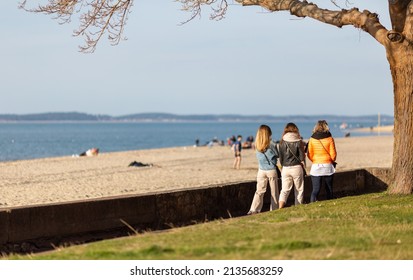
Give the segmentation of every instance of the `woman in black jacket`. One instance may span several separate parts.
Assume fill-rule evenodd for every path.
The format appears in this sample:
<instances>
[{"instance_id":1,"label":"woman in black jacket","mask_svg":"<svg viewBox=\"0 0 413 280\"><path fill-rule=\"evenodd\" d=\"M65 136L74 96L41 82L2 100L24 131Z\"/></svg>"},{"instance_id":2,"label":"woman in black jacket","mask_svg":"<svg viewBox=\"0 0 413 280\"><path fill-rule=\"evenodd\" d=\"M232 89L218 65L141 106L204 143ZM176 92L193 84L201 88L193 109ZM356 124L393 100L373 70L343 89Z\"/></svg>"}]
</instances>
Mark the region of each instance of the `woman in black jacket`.
<instances>
[{"instance_id":1,"label":"woman in black jacket","mask_svg":"<svg viewBox=\"0 0 413 280\"><path fill-rule=\"evenodd\" d=\"M281 179L282 177L282 188L279 200L279 208L283 208L287 200L293 186L295 186L294 192L295 194L295 205L301 204L303 203L304 187L304 164L305 154L303 148L302 142L298 127L293 123L288 123L285 128L281 139L279 148L280 156L280 162L282 166Z\"/></svg>"}]
</instances>

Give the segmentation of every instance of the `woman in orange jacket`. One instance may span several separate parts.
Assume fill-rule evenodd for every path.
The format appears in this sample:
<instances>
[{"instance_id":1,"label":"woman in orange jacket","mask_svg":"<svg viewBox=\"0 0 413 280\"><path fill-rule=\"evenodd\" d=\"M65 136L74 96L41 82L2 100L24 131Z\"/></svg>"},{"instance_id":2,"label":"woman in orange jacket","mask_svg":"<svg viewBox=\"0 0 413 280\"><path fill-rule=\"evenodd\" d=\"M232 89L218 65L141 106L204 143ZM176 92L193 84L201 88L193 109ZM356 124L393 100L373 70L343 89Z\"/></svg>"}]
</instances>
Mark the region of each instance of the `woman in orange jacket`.
<instances>
[{"instance_id":1,"label":"woman in orange jacket","mask_svg":"<svg viewBox=\"0 0 413 280\"><path fill-rule=\"evenodd\" d=\"M335 172L335 163L337 154L334 140L329 130L328 123L324 120L318 121L313 130L313 133L308 143L308 147L307 156L312 162L311 170L310 173L313 187L310 201L313 202L317 201L322 181L325 181L327 199L333 198L333 175Z\"/></svg>"}]
</instances>

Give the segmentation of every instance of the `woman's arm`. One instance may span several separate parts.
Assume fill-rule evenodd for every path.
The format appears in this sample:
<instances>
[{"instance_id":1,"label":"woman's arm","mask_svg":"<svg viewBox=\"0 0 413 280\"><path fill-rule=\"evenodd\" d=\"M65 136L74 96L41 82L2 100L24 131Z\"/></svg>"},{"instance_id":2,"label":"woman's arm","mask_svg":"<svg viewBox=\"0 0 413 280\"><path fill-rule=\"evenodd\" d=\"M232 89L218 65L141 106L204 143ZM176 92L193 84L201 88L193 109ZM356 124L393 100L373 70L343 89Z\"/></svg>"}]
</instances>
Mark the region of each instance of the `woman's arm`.
<instances>
[{"instance_id":1,"label":"woman's arm","mask_svg":"<svg viewBox=\"0 0 413 280\"><path fill-rule=\"evenodd\" d=\"M312 141L313 142L311 138L310 139L308 143L308 148L307 155L311 162L312 160L313 162L314 149L313 145Z\"/></svg>"},{"instance_id":2,"label":"woman's arm","mask_svg":"<svg viewBox=\"0 0 413 280\"><path fill-rule=\"evenodd\" d=\"M333 161L336 161L337 154L335 144L335 142L333 138L331 138L331 141L329 147L329 152L330 156Z\"/></svg>"}]
</instances>

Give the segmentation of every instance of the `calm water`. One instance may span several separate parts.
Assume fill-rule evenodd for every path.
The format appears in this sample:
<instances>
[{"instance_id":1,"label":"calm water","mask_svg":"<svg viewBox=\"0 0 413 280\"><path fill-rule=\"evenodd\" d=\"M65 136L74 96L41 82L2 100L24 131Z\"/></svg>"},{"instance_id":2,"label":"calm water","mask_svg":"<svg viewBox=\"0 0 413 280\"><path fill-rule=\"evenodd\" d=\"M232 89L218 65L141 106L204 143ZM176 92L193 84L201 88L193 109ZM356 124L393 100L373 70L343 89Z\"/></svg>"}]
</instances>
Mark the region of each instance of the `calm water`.
<instances>
[{"instance_id":1,"label":"calm water","mask_svg":"<svg viewBox=\"0 0 413 280\"><path fill-rule=\"evenodd\" d=\"M261 123L253 123L230 122L226 123L0 123L0 161L6 161L63 156L78 154L92 147L98 147L101 152L110 152L156 148L194 145L195 139L199 139L201 144L205 144L215 137L224 141L232 135L240 134L245 138L250 135L255 136L256 131ZM314 123L296 123L299 127L301 133L304 138L310 137ZM265 123L273 129L273 139L279 139L285 123ZM339 123L330 123L331 131L334 137L343 137L346 132L339 129ZM352 127L362 126L366 127L375 126L375 123L348 123ZM351 137L364 136L369 134L351 132Z\"/></svg>"}]
</instances>

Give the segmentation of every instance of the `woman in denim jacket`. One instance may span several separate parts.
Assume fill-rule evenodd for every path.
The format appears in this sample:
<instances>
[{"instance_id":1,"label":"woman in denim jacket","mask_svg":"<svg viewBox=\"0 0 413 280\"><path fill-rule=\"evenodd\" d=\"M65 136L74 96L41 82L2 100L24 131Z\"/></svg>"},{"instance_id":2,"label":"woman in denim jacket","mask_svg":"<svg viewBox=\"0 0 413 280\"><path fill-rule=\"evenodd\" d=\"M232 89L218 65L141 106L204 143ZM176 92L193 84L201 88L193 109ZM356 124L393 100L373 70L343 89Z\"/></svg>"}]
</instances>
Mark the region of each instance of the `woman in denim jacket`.
<instances>
[{"instance_id":1,"label":"woman in denim jacket","mask_svg":"<svg viewBox=\"0 0 413 280\"><path fill-rule=\"evenodd\" d=\"M260 213L263 205L263 199L267 186L267 182L269 183L271 194L271 198L270 211L278 209L278 201L279 197L278 180L276 169L277 160L279 156L277 146L271 139L272 133L270 128L266 125L261 125L257 131L255 144L256 150L256 156L258 160L259 168L257 176L257 183L256 190L248 215Z\"/></svg>"}]
</instances>

